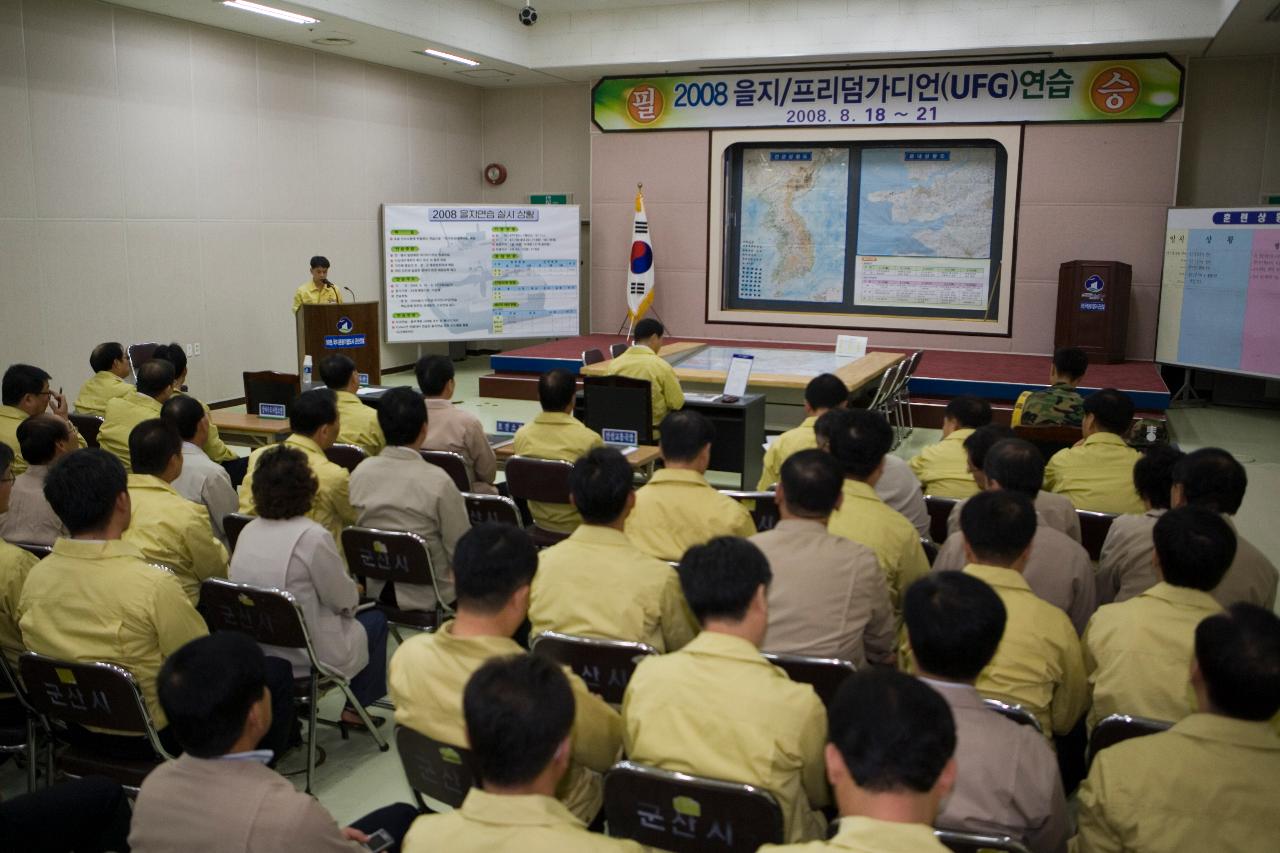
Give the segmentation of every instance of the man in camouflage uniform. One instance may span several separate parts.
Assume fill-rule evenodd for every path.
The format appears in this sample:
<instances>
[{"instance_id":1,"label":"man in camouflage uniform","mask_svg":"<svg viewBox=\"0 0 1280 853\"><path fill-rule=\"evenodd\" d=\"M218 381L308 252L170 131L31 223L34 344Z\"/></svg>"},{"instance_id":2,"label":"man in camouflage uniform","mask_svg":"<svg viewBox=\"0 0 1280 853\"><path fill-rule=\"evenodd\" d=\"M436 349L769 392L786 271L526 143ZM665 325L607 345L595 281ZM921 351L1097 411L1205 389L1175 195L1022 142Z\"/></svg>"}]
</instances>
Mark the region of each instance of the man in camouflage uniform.
<instances>
[{"instance_id":1,"label":"man in camouflage uniform","mask_svg":"<svg viewBox=\"0 0 1280 853\"><path fill-rule=\"evenodd\" d=\"M1023 392L1015 404L1012 416L1012 426L1055 425L1081 426L1083 421L1083 397L1076 391L1076 387L1088 368L1088 356L1080 349L1071 347L1056 350L1053 357L1053 364L1050 370L1050 387L1044 390Z\"/></svg>"}]
</instances>

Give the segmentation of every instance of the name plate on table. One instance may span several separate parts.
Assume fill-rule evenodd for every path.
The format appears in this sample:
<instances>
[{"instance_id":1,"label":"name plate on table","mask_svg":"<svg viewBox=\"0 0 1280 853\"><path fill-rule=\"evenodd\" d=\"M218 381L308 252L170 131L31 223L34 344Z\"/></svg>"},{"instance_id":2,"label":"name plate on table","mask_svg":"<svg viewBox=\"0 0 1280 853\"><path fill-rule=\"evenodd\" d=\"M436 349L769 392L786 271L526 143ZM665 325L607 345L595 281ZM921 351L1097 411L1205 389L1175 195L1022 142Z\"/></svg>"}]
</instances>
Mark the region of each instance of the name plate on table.
<instances>
[{"instance_id":1,"label":"name plate on table","mask_svg":"<svg viewBox=\"0 0 1280 853\"><path fill-rule=\"evenodd\" d=\"M509 421L500 420L496 422L495 429L497 433L507 434L508 433L514 434L524 425L523 422Z\"/></svg>"},{"instance_id":2,"label":"name plate on table","mask_svg":"<svg viewBox=\"0 0 1280 853\"><path fill-rule=\"evenodd\" d=\"M632 445L638 444L638 432L634 430L610 429L605 427L601 432L603 438L606 443Z\"/></svg>"},{"instance_id":3,"label":"name plate on table","mask_svg":"<svg viewBox=\"0 0 1280 853\"><path fill-rule=\"evenodd\" d=\"M862 336L838 335L835 352L837 356L853 359L862 358L866 354L868 338Z\"/></svg>"},{"instance_id":4,"label":"name plate on table","mask_svg":"<svg viewBox=\"0 0 1280 853\"><path fill-rule=\"evenodd\" d=\"M273 403L260 403L258 407L258 417L266 419L274 419L283 420L287 419L286 405Z\"/></svg>"}]
</instances>

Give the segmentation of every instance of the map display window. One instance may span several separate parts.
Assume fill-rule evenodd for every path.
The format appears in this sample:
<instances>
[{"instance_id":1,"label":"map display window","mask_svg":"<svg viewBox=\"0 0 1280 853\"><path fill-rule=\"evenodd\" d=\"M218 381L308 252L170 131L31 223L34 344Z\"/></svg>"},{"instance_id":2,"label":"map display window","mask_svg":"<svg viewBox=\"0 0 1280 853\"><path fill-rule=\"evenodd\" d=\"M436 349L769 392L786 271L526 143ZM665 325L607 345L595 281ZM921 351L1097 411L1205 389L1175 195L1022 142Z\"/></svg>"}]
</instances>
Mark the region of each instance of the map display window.
<instances>
[{"instance_id":1,"label":"map display window","mask_svg":"<svg viewBox=\"0 0 1280 853\"><path fill-rule=\"evenodd\" d=\"M730 144L724 150L721 310L979 321L996 321L1001 309L1001 260L1004 254L1008 154L996 139L941 139L866 141L819 139L811 141L755 141Z\"/></svg>"}]
</instances>

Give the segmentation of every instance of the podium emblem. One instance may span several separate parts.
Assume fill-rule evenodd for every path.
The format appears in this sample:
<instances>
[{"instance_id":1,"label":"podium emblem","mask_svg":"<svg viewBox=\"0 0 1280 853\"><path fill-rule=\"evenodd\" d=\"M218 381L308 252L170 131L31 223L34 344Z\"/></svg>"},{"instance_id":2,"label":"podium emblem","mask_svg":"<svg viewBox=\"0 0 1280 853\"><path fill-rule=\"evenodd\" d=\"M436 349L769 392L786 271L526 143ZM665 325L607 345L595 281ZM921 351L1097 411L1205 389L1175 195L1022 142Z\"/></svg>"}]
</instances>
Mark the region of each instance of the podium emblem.
<instances>
[{"instance_id":1,"label":"podium emblem","mask_svg":"<svg viewBox=\"0 0 1280 853\"><path fill-rule=\"evenodd\" d=\"M1105 287L1105 282L1101 277L1095 274L1090 276L1085 280L1084 285L1085 290L1090 293L1101 293Z\"/></svg>"},{"instance_id":2,"label":"podium emblem","mask_svg":"<svg viewBox=\"0 0 1280 853\"><path fill-rule=\"evenodd\" d=\"M353 330L354 326L349 317L343 316L339 320L336 326L338 332L344 334L350 333Z\"/></svg>"}]
</instances>

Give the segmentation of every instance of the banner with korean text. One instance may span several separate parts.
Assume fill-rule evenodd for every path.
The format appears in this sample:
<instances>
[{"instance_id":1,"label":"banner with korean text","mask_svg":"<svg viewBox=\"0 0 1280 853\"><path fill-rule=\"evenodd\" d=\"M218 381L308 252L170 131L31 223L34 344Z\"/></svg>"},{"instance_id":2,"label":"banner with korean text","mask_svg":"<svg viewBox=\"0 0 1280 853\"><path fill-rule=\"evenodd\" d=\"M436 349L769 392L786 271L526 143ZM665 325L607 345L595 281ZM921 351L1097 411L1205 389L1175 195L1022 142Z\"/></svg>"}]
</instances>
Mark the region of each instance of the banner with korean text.
<instances>
[{"instance_id":1,"label":"banner with korean text","mask_svg":"<svg viewBox=\"0 0 1280 853\"><path fill-rule=\"evenodd\" d=\"M988 62L816 70L602 78L593 89L593 122L603 131L622 131L801 126L852 126L1127 121L1159 121L1182 105L1183 68L1167 54L1031 62Z\"/></svg>"}]
</instances>

